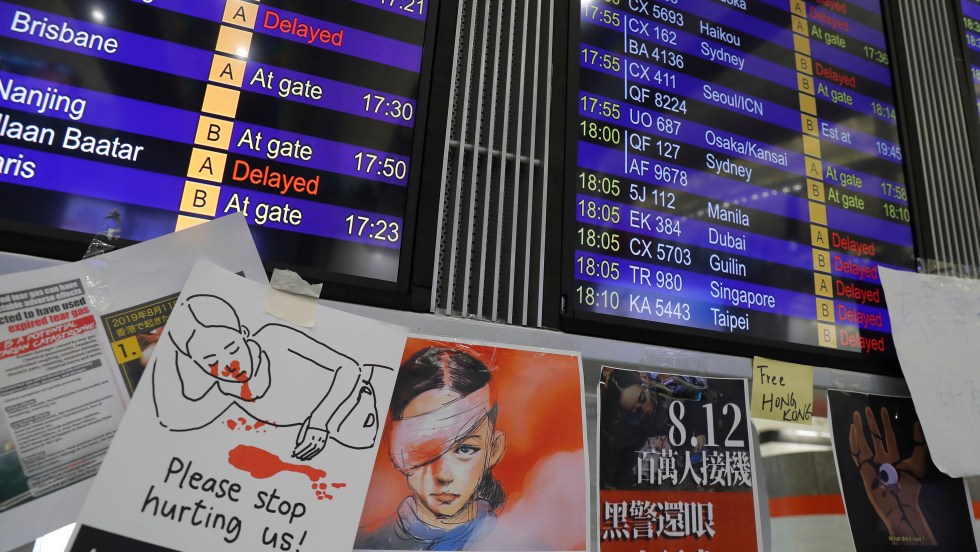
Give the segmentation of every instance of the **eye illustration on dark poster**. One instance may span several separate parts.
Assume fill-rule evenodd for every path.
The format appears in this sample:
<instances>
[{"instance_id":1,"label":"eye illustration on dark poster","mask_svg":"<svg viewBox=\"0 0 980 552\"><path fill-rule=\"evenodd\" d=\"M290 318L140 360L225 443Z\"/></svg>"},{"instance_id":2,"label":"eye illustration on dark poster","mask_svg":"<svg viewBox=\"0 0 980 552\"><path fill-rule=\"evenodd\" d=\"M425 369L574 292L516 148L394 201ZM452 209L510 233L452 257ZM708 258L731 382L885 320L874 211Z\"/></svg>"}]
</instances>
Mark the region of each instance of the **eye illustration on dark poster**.
<instances>
[{"instance_id":1,"label":"eye illustration on dark poster","mask_svg":"<svg viewBox=\"0 0 980 552\"><path fill-rule=\"evenodd\" d=\"M940 471L931 460L928 445L911 398L874 395L828 390L828 398L835 457L845 506L856 548L860 552L890 551L898 549L915 551L938 550L975 551L976 546L965 484L961 478L952 478Z\"/></svg>"}]
</instances>

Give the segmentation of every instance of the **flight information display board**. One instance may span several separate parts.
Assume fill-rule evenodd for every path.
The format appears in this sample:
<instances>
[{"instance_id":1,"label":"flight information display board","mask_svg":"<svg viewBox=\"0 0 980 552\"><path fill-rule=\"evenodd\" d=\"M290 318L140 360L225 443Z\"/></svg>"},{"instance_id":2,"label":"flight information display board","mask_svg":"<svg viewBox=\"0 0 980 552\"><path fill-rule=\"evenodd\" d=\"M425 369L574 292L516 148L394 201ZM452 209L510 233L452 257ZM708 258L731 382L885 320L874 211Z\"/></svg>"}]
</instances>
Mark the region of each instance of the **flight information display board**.
<instances>
[{"instance_id":1,"label":"flight information display board","mask_svg":"<svg viewBox=\"0 0 980 552\"><path fill-rule=\"evenodd\" d=\"M965 57L969 67L971 81L975 99L978 109L978 116L980 116L980 0L960 0L960 6L967 50L966 48Z\"/></svg>"},{"instance_id":2,"label":"flight information display board","mask_svg":"<svg viewBox=\"0 0 980 552\"><path fill-rule=\"evenodd\" d=\"M266 263L289 266L320 279L340 279L392 290L404 269L404 249L409 248L418 174L420 90L426 63L427 20L435 11L433 0L268 0L0 0L0 220L91 233L99 231L105 216L115 208L122 216L122 238L141 241L237 211L245 213Z\"/></svg>"},{"instance_id":3,"label":"flight information display board","mask_svg":"<svg viewBox=\"0 0 980 552\"><path fill-rule=\"evenodd\" d=\"M564 291L568 318L663 330L665 324L725 334L730 341L790 342L815 352L832 350L894 356L887 313L878 277L878 265L913 270L915 259L888 50L879 0L590 0L580 2L570 83L569 168L566 176Z\"/></svg>"}]
</instances>

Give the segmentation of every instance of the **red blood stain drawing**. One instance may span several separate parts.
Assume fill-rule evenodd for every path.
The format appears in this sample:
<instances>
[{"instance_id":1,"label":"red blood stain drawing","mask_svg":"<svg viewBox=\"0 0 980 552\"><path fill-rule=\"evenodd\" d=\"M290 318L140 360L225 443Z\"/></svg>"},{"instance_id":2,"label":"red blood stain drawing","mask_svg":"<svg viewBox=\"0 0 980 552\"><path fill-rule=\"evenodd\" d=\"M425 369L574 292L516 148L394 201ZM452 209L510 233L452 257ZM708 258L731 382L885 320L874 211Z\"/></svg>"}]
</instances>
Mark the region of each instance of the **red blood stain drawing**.
<instances>
[{"instance_id":1,"label":"red blood stain drawing","mask_svg":"<svg viewBox=\"0 0 980 552\"><path fill-rule=\"evenodd\" d=\"M246 371L242 371L239 360L233 360L221 370L222 377L231 377L242 384L239 392L240 398L246 401L252 401L254 397L250 389L248 381L249 377ZM212 375L218 377L218 363L210 365Z\"/></svg>"},{"instance_id":2,"label":"red blood stain drawing","mask_svg":"<svg viewBox=\"0 0 980 552\"><path fill-rule=\"evenodd\" d=\"M267 451L252 446L238 445L229 452L228 460L231 465L250 474L257 479L265 479L286 471L296 472L307 476L311 482L317 482L326 476L326 472L309 466L284 462L277 456Z\"/></svg>"},{"instance_id":3,"label":"red blood stain drawing","mask_svg":"<svg viewBox=\"0 0 980 552\"><path fill-rule=\"evenodd\" d=\"M224 368L222 372L222 376L227 377L231 376L232 377L240 382L244 381L248 378L247 374L241 371L241 367L239 361L233 360L229 365Z\"/></svg>"},{"instance_id":4,"label":"red blood stain drawing","mask_svg":"<svg viewBox=\"0 0 980 552\"><path fill-rule=\"evenodd\" d=\"M323 499L331 500L334 498L333 495L327 493L326 490L329 486L325 483L314 483L312 487L315 490L317 499L320 500L325 500ZM331 483L330 486L336 489L341 489L346 487L348 485L345 483Z\"/></svg>"},{"instance_id":5,"label":"red blood stain drawing","mask_svg":"<svg viewBox=\"0 0 980 552\"><path fill-rule=\"evenodd\" d=\"M233 419L229 419L225 421L225 425L231 430L243 430L248 432L255 431L259 433L266 433L267 430L261 429L267 424L263 422L259 421L251 423L243 417L238 417L237 421Z\"/></svg>"},{"instance_id":6,"label":"red blood stain drawing","mask_svg":"<svg viewBox=\"0 0 980 552\"><path fill-rule=\"evenodd\" d=\"M331 499L334 497L326 493L323 489L326 489L328 485L320 483L322 484L314 484L313 487L315 491L316 496L318 500Z\"/></svg>"},{"instance_id":7,"label":"red blood stain drawing","mask_svg":"<svg viewBox=\"0 0 980 552\"><path fill-rule=\"evenodd\" d=\"M278 456L259 448L245 445L238 445L229 452L228 460L231 465L250 474L257 479L265 479L285 471L293 471L307 476L312 483L311 487L314 491L318 500L332 500L334 497L326 492L328 484L318 482L327 476L325 471L308 466L283 462ZM330 483L331 487L338 489L346 487L346 483Z\"/></svg>"}]
</instances>

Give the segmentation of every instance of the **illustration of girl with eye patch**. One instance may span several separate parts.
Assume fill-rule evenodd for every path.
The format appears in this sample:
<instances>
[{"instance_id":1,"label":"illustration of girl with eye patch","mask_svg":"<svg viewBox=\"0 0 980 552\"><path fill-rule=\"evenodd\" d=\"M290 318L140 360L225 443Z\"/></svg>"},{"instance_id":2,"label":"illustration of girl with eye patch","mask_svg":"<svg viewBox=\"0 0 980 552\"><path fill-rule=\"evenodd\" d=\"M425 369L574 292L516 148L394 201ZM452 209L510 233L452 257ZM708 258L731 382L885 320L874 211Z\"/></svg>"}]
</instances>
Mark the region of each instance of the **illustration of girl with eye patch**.
<instances>
[{"instance_id":1,"label":"illustration of girl with eye patch","mask_svg":"<svg viewBox=\"0 0 980 552\"><path fill-rule=\"evenodd\" d=\"M414 354L401 366L391 403L391 419L386 433L392 464L404 476L411 494L402 500L394 514L375 530L359 532L355 547L366 549L433 550L467 550L490 533L496 524L496 516L505 500L504 488L493 478L492 470L504 456L505 440L504 433L496 428L497 403L490 370L478 359L464 351L441 347L429 347Z\"/></svg>"},{"instance_id":2,"label":"illustration of girl with eye patch","mask_svg":"<svg viewBox=\"0 0 980 552\"><path fill-rule=\"evenodd\" d=\"M160 343L153 361L152 385L156 413L161 425L173 431L189 431L205 427L236 406L260 423L281 427L299 426L293 457L306 462L319 454L330 439L348 448L361 449L374 447L379 425L375 395L371 380L375 369L392 370L381 366L363 365L297 329L278 323L266 324L254 332L242 325L235 310L223 299L209 295L195 295L182 300L175 308L168 323L170 343Z\"/></svg>"}]
</instances>

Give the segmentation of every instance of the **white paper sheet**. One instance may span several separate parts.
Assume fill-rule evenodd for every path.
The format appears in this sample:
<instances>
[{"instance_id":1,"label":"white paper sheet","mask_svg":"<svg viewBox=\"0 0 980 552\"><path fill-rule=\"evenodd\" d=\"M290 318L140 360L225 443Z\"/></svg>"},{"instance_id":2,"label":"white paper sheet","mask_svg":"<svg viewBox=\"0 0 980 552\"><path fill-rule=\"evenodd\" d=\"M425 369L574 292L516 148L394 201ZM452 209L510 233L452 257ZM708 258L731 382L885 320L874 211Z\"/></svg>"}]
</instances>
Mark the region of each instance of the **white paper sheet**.
<instances>
[{"instance_id":1,"label":"white paper sheet","mask_svg":"<svg viewBox=\"0 0 980 552\"><path fill-rule=\"evenodd\" d=\"M0 277L0 550L8 550L76 520L91 479L104 456L129 397L127 386L134 385L168 312L198 257L204 257L256 280L265 281L266 275L243 217L235 215L84 261Z\"/></svg>"},{"instance_id":2,"label":"white paper sheet","mask_svg":"<svg viewBox=\"0 0 980 552\"><path fill-rule=\"evenodd\" d=\"M932 275L924 275L881 268L880 275L888 306L890 320L901 367L914 401L935 464L944 472L955 478L980 474L980 350L980 282Z\"/></svg>"},{"instance_id":3,"label":"white paper sheet","mask_svg":"<svg viewBox=\"0 0 980 552\"><path fill-rule=\"evenodd\" d=\"M173 311L144 380L136 392L83 508L71 550L130 550L150 543L176 550L349 550L352 546L404 344L407 329L318 306L316 328L301 328L264 313L267 286L251 282L203 261L195 267Z\"/></svg>"}]
</instances>

